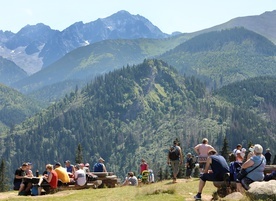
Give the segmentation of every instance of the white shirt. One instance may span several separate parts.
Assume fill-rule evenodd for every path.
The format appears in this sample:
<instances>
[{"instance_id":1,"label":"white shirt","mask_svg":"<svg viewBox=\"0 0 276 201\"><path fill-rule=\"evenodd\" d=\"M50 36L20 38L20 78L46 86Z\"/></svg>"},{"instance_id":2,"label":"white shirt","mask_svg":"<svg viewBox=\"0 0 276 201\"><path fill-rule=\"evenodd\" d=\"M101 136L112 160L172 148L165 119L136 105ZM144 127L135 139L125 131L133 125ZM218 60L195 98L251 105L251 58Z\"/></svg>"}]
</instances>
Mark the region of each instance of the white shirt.
<instances>
[{"instance_id":1,"label":"white shirt","mask_svg":"<svg viewBox=\"0 0 276 201\"><path fill-rule=\"evenodd\" d=\"M75 172L75 177L77 184L77 185L81 186L85 185L86 181L86 175L84 171L85 170L80 169L76 171Z\"/></svg>"}]
</instances>

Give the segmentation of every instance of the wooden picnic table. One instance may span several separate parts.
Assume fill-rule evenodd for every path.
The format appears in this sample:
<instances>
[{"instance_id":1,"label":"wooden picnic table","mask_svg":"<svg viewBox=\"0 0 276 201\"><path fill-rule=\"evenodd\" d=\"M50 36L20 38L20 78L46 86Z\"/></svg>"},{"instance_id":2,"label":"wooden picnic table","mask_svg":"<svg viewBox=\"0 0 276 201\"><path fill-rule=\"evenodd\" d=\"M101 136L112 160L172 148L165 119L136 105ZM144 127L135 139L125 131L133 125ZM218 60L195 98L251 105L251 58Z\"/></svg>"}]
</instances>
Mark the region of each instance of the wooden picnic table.
<instances>
[{"instance_id":1,"label":"wooden picnic table","mask_svg":"<svg viewBox=\"0 0 276 201\"><path fill-rule=\"evenodd\" d=\"M102 181L102 185L100 186L99 187L103 186L104 185L105 185L110 188L111 188L115 187L118 183L118 181L119 181L117 176L112 172L90 172L94 175L97 175L98 176L97 180L101 180Z\"/></svg>"}]
</instances>

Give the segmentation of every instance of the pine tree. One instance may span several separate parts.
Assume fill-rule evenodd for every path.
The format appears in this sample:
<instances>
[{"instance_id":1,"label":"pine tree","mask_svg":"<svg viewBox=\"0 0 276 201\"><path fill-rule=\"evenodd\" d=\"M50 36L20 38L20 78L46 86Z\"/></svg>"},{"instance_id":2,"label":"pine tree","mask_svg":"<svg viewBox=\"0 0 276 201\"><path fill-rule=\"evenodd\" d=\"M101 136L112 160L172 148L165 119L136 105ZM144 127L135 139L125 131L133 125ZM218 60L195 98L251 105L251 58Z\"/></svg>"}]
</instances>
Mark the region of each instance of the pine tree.
<instances>
[{"instance_id":1,"label":"pine tree","mask_svg":"<svg viewBox=\"0 0 276 201\"><path fill-rule=\"evenodd\" d=\"M226 136L225 135L223 142L223 146L221 151L221 155L226 159L227 162L228 160L229 156L228 158L229 153L228 148L229 148L228 143Z\"/></svg>"},{"instance_id":2,"label":"pine tree","mask_svg":"<svg viewBox=\"0 0 276 201\"><path fill-rule=\"evenodd\" d=\"M3 192L8 191L7 179L6 174L7 176L6 171L5 161L2 158L0 166L0 192Z\"/></svg>"},{"instance_id":3,"label":"pine tree","mask_svg":"<svg viewBox=\"0 0 276 201\"><path fill-rule=\"evenodd\" d=\"M82 163L83 161L83 157L82 148L80 144L79 143L76 151L76 159L75 160L76 164Z\"/></svg>"}]
</instances>

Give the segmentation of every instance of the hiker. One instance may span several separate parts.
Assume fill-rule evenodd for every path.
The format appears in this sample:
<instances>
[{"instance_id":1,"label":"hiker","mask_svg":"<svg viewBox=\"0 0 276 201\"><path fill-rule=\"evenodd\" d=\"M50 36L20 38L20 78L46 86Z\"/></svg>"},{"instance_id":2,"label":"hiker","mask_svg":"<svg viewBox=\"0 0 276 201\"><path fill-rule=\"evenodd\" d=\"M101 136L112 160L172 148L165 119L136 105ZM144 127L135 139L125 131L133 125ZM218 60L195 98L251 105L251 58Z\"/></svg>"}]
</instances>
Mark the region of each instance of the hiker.
<instances>
[{"instance_id":1,"label":"hiker","mask_svg":"<svg viewBox=\"0 0 276 201\"><path fill-rule=\"evenodd\" d=\"M56 172L58 176L58 180L59 180L58 182L59 186L63 184L66 184L70 182L70 179L68 174L65 168L64 169L58 161L55 165L55 169L54 169Z\"/></svg>"},{"instance_id":2,"label":"hiker","mask_svg":"<svg viewBox=\"0 0 276 201\"><path fill-rule=\"evenodd\" d=\"M239 143L233 151L233 155L234 153L236 157L236 161L239 162L241 162L242 164L243 160L242 151L241 152L242 148L242 145L240 144Z\"/></svg>"},{"instance_id":3,"label":"hiker","mask_svg":"<svg viewBox=\"0 0 276 201\"><path fill-rule=\"evenodd\" d=\"M190 153L187 154L186 165L186 178L189 179L191 178L192 171L194 167L194 162L192 156L192 154Z\"/></svg>"},{"instance_id":4,"label":"hiker","mask_svg":"<svg viewBox=\"0 0 276 201\"><path fill-rule=\"evenodd\" d=\"M133 172L128 172L128 177L126 177L124 183L123 182L122 186L128 186L126 185L134 186L138 186L138 180L136 176L135 177Z\"/></svg>"},{"instance_id":5,"label":"hiker","mask_svg":"<svg viewBox=\"0 0 276 201\"><path fill-rule=\"evenodd\" d=\"M248 190L249 188L249 184L250 184L255 181L262 181L264 178L264 171L266 163L265 157L262 155L263 149L261 145L259 144L255 144L254 147L254 156L252 157L244 163L241 167L241 169L245 169L247 173L244 177L244 178L239 179L239 178L236 180L237 184L237 191L242 192L245 190L243 189Z\"/></svg>"},{"instance_id":6,"label":"hiker","mask_svg":"<svg viewBox=\"0 0 276 201\"><path fill-rule=\"evenodd\" d=\"M148 165L145 160L146 159L141 159L140 169L140 173L141 175L144 170L148 170Z\"/></svg>"},{"instance_id":7,"label":"hiker","mask_svg":"<svg viewBox=\"0 0 276 201\"><path fill-rule=\"evenodd\" d=\"M180 146L179 146L177 141L175 141L174 140L173 145L170 149L167 158L167 164L170 164L172 168L173 178L173 183L177 183L176 182L177 175L179 171L179 167L183 162L183 155Z\"/></svg>"},{"instance_id":8,"label":"hiker","mask_svg":"<svg viewBox=\"0 0 276 201\"><path fill-rule=\"evenodd\" d=\"M271 156L272 156L270 152L270 150L268 147L266 150L265 156L266 160L266 164L269 165L271 164Z\"/></svg>"},{"instance_id":9,"label":"hiker","mask_svg":"<svg viewBox=\"0 0 276 201\"><path fill-rule=\"evenodd\" d=\"M27 177L26 172L28 164L27 163L23 163L22 166L15 171L14 182L14 190L18 190L18 195L27 195L29 192L32 186L32 183L29 182L24 179L25 178Z\"/></svg>"},{"instance_id":10,"label":"hiker","mask_svg":"<svg viewBox=\"0 0 276 201\"><path fill-rule=\"evenodd\" d=\"M58 181L58 176L56 172L53 168L53 165L49 164L46 165L46 169L48 173L49 174L44 174L40 179L38 185L38 195L41 195L42 187L45 190L46 194L52 193L54 189L58 188L57 187ZM41 186L42 182L44 185L43 186ZM50 185L46 185L44 184L49 184Z\"/></svg>"},{"instance_id":11,"label":"hiker","mask_svg":"<svg viewBox=\"0 0 276 201\"><path fill-rule=\"evenodd\" d=\"M213 149L215 149L210 145L208 144L208 140L207 138L203 138L202 141L203 142L199 144L194 147L194 151L197 153L198 157L198 161L200 170L200 174L203 174L205 168L206 162L208 156L208 152Z\"/></svg>"},{"instance_id":12,"label":"hiker","mask_svg":"<svg viewBox=\"0 0 276 201\"><path fill-rule=\"evenodd\" d=\"M106 168L104 164L105 160L101 157L97 160L99 161L95 164L93 168L94 168L94 172L107 172Z\"/></svg>"},{"instance_id":13,"label":"hiker","mask_svg":"<svg viewBox=\"0 0 276 201\"><path fill-rule=\"evenodd\" d=\"M208 155L204 172L200 177L198 192L196 196L193 197L196 199L201 199L201 197L202 191L205 185L206 181L223 181L226 174L229 173L229 167L224 157L220 155L218 155L216 150L214 149L213 149L208 152ZM211 170L208 169L211 167Z\"/></svg>"},{"instance_id":14,"label":"hiker","mask_svg":"<svg viewBox=\"0 0 276 201\"><path fill-rule=\"evenodd\" d=\"M79 164L75 166L76 169L74 177L76 182L76 185L79 186L84 186L86 183L86 174L84 170L83 170Z\"/></svg>"}]
</instances>

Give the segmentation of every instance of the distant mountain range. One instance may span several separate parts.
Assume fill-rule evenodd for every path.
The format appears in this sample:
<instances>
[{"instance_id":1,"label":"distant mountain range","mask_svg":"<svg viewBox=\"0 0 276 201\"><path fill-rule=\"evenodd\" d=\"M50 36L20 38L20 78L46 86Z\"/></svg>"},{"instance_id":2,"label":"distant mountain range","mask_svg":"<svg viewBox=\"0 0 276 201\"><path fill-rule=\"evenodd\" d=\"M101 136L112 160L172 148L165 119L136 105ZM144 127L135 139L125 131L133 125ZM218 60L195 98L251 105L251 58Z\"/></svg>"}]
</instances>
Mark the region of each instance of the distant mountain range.
<instances>
[{"instance_id":1,"label":"distant mountain range","mask_svg":"<svg viewBox=\"0 0 276 201\"><path fill-rule=\"evenodd\" d=\"M85 24L78 22L74 24L62 31L53 30L48 26L39 24L22 28L18 33L4 32L0 31L0 54L3 58L0 57L0 69L1 71L0 82L4 84L15 88L25 93L41 94L38 90L42 90L43 94L47 91L53 88L52 84L63 86L65 89L56 90L47 96L42 96L49 101L52 101L71 90L75 88L76 85L81 86L97 76L127 65L131 65L140 63L146 58L159 58L164 59L170 64L187 74L194 75L203 76L205 80L210 78L219 83L217 86L221 86L235 80L226 78L222 83L221 78L208 75L207 71L203 71L197 72L198 66L195 62L200 60L204 63L204 57L199 58L192 56L195 60L189 60L189 54L187 58L182 57L189 66L181 66L178 55L167 56L178 50L172 50L178 46L188 46L189 43L193 45L192 38L202 35L199 42L196 45L200 48L207 40L212 47L212 40L217 38L208 38L206 33L228 29L238 26L242 26L250 30L260 34L273 42L276 37L275 27L273 23L276 18L276 11L266 12L262 15L237 18L223 24L207 29L193 33L185 33L172 36L163 33L155 26L146 19L138 15L132 15L126 11L120 11L109 17ZM242 63L245 58L242 51L240 55ZM237 75L242 79L251 76L249 75L243 76ZM223 48L217 51L226 51ZM67 84L71 82L71 87ZM189 42L184 45L185 41ZM191 51L186 48L187 52ZM211 65L219 65L215 63ZM21 71L25 68L25 72ZM13 68L9 67L11 64Z\"/></svg>"},{"instance_id":2,"label":"distant mountain range","mask_svg":"<svg viewBox=\"0 0 276 201\"><path fill-rule=\"evenodd\" d=\"M132 15L126 11L120 11L108 17L84 24L83 22L77 22L62 31L52 30L50 27L40 23L36 25L28 25L24 27L17 33L6 32L0 31L0 55L15 62L19 66L25 70L28 74L32 74L40 70L41 68L49 65L56 61L67 53L79 47L88 45L100 41L110 39L117 39L154 38L166 38L168 35L160 31L160 29L152 24L149 20L139 15Z\"/></svg>"}]
</instances>

